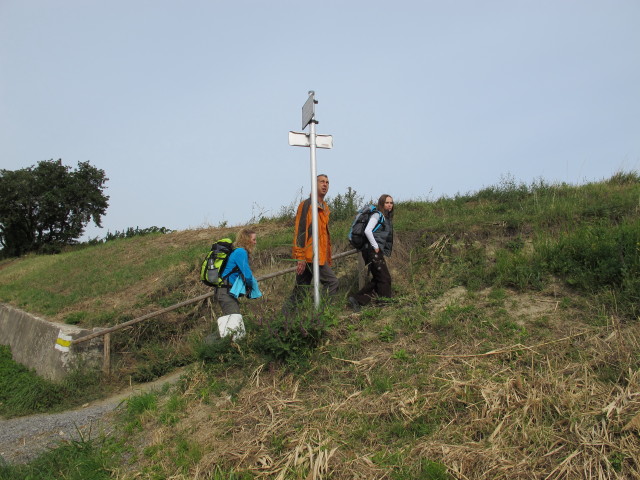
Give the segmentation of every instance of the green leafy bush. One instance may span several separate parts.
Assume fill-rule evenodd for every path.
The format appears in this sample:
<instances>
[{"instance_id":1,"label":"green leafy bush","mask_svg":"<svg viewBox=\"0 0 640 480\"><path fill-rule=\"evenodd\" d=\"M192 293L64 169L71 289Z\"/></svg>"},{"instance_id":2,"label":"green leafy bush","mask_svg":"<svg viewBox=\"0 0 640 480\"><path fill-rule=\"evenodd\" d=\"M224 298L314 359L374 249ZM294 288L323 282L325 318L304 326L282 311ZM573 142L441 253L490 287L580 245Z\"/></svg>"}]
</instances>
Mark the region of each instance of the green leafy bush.
<instances>
[{"instance_id":1,"label":"green leafy bush","mask_svg":"<svg viewBox=\"0 0 640 480\"><path fill-rule=\"evenodd\" d=\"M327 200L331 211L331 217L332 221L336 221L352 219L354 218L357 211L363 204L363 197L358 195L357 192L350 187L349 186L345 195L339 194Z\"/></svg>"},{"instance_id":2,"label":"green leafy bush","mask_svg":"<svg viewBox=\"0 0 640 480\"><path fill-rule=\"evenodd\" d=\"M640 224L636 222L626 222L616 227L606 226L585 226L577 228L554 242L549 242L539 250L540 262L547 266L548 270L579 290L591 293L601 293L607 291L615 291L618 305L633 315L638 315L640 300Z\"/></svg>"},{"instance_id":3,"label":"green leafy bush","mask_svg":"<svg viewBox=\"0 0 640 480\"><path fill-rule=\"evenodd\" d=\"M327 331L335 322L335 316L330 310L319 312L311 312L305 313L301 312L292 317L279 316L267 319L263 318L258 319L256 333L252 342L252 348L258 353L264 356L268 361L290 363L304 362L314 348L318 346L326 336Z\"/></svg>"},{"instance_id":4,"label":"green leafy bush","mask_svg":"<svg viewBox=\"0 0 640 480\"><path fill-rule=\"evenodd\" d=\"M232 337L228 336L223 338L215 338L213 341L203 341L195 346L195 354L197 358L205 362L215 362L231 364L240 364L243 362L244 358L240 349L237 343L233 342Z\"/></svg>"},{"instance_id":5,"label":"green leafy bush","mask_svg":"<svg viewBox=\"0 0 640 480\"><path fill-rule=\"evenodd\" d=\"M123 231L116 231L112 233L108 231L103 240L101 240L96 237L89 240L87 243L93 245L119 239L129 238L154 234L167 234L175 231L165 227L160 227L154 226L140 229L137 225L135 228L129 227Z\"/></svg>"},{"instance_id":6,"label":"green leafy bush","mask_svg":"<svg viewBox=\"0 0 640 480\"><path fill-rule=\"evenodd\" d=\"M587 226L576 229L559 239L556 243L548 245L542 252L544 257L553 273L560 275L570 284L586 291L592 291L605 287L615 287L620 288L629 276L633 276L637 278L640 273L640 224L636 223L632 224L623 224L616 228L605 226Z\"/></svg>"}]
</instances>

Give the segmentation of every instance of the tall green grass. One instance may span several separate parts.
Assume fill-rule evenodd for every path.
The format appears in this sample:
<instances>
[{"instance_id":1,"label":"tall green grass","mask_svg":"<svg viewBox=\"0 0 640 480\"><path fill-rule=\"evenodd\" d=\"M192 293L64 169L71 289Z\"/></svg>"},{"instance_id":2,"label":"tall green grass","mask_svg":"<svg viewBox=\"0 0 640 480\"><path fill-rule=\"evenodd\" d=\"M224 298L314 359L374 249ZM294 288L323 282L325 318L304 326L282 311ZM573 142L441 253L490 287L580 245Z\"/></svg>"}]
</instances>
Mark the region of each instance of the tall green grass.
<instances>
[{"instance_id":1,"label":"tall green grass","mask_svg":"<svg viewBox=\"0 0 640 480\"><path fill-rule=\"evenodd\" d=\"M404 216L401 225L404 230L417 230L423 232L424 243L416 245L414 251L419 260L435 267L443 263L450 285L461 284L474 290L494 286L541 290L555 279L578 291L596 296L597 300L623 317L635 319L640 313L640 178L636 173L619 173L607 181L580 186L552 185L539 181L527 186L507 180L497 186L485 188L476 193L441 199L427 204L410 202L399 206L412 212ZM441 248L433 249L433 243L444 237ZM487 250L488 242L494 243L495 252Z\"/></svg>"},{"instance_id":2,"label":"tall green grass","mask_svg":"<svg viewBox=\"0 0 640 480\"><path fill-rule=\"evenodd\" d=\"M78 405L96 397L100 393L99 377L89 372L78 370L73 372L63 381L58 383L49 381L40 377L33 371L13 361L9 347L0 345L0 415L4 417L21 416L36 413L59 410L64 408Z\"/></svg>"},{"instance_id":3,"label":"tall green grass","mask_svg":"<svg viewBox=\"0 0 640 480\"><path fill-rule=\"evenodd\" d=\"M27 465L10 465L0 462L0 480L105 480L115 478L111 475L117 468L117 457L114 453L118 450L116 443L108 439L84 439L69 441L54 449L49 450Z\"/></svg>"},{"instance_id":4,"label":"tall green grass","mask_svg":"<svg viewBox=\"0 0 640 480\"><path fill-rule=\"evenodd\" d=\"M556 232L568 226L604 220L607 224L617 224L625 218L637 218L640 202L640 176L635 173L615 175L607 181L576 186L562 183L552 185L540 180L530 184L518 183L510 179L504 179L497 185L484 188L474 193L458 194L453 197L443 197L431 202L403 202L399 204L396 225L402 231L428 231L455 234L474 232L495 232L499 226L510 231L520 230Z\"/></svg>"},{"instance_id":5,"label":"tall green grass","mask_svg":"<svg viewBox=\"0 0 640 480\"><path fill-rule=\"evenodd\" d=\"M64 397L62 387L43 379L25 367L13 361L9 347L0 346L0 415L5 416L17 416L30 413L46 411L61 404Z\"/></svg>"}]
</instances>

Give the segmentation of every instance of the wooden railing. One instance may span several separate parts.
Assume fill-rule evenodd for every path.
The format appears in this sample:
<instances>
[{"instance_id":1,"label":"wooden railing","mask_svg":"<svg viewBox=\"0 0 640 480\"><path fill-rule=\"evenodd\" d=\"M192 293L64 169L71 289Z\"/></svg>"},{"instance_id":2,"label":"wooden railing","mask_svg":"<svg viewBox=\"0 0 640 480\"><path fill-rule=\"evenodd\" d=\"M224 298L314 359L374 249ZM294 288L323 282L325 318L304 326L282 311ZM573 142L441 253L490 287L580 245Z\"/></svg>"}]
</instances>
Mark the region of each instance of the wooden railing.
<instances>
[{"instance_id":1,"label":"wooden railing","mask_svg":"<svg viewBox=\"0 0 640 480\"><path fill-rule=\"evenodd\" d=\"M142 316L114 326L106 328L83 337L71 340L71 345L74 345L89 341L100 336L104 337L103 373L110 373L110 342L112 333L150 319L183 307L189 305L199 302L215 295L215 289L207 293L191 299L183 301L160 310L146 314ZM297 267L292 267L256 278L259 281L270 279L288 273L294 272ZM333 256L332 259L338 259L358 252L354 249Z\"/></svg>"}]
</instances>

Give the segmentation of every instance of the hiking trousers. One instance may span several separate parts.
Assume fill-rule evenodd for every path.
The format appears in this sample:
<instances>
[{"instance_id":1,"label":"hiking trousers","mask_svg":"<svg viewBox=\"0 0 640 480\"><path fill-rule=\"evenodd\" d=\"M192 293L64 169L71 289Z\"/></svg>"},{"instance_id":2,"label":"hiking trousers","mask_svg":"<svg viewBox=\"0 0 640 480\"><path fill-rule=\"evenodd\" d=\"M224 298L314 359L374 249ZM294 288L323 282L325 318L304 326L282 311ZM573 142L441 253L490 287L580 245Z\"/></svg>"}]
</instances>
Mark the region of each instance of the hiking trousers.
<instances>
[{"instance_id":1,"label":"hiking trousers","mask_svg":"<svg viewBox=\"0 0 640 480\"><path fill-rule=\"evenodd\" d=\"M366 266L367 265L372 277L369 281L354 297L361 306L368 305L375 297L389 298L392 296L391 281L391 276L384 258L382 251L376 254L374 250L370 247L362 251L362 255Z\"/></svg>"},{"instance_id":2,"label":"hiking trousers","mask_svg":"<svg viewBox=\"0 0 640 480\"><path fill-rule=\"evenodd\" d=\"M307 295L312 290L308 287L312 285L313 275L313 264L308 262L302 274L296 274L296 279L294 288L290 296L284 304L281 312L286 315L292 312L297 306ZM336 296L338 289L339 281L329 264L319 265L319 282L327 289L329 296Z\"/></svg>"},{"instance_id":3,"label":"hiking trousers","mask_svg":"<svg viewBox=\"0 0 640 480\"><path fill-rule=\"evenodd\" d=\"M225 286L217 287L215 297L222 310L222 316L233 314L241 314L240 310L239 303L238 299L229 294L230 287Z\"/></svg>"}]
</instances>

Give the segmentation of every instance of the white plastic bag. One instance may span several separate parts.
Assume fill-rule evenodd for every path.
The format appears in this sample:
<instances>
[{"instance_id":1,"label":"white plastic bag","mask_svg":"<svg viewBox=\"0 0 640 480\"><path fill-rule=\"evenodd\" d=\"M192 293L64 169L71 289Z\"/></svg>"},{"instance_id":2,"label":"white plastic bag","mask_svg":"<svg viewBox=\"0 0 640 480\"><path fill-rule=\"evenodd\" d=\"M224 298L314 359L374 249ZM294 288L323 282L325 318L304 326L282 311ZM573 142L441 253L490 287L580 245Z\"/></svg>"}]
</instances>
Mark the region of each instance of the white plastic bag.
<instances>
[{"instance_id":1,"label":"white plastic bag","mask_svg":"<svg viewBox=\"0 0 640 480\"><path fill-rule=\"evenodd\" d=\"M243 338L246 332L241 314L231 314L217 318L217 320L220 337L223 338L231 334L233 342Z\"/></svg>"}]
</instances>

